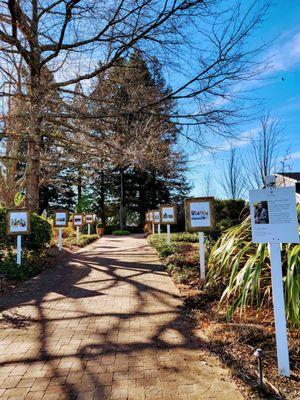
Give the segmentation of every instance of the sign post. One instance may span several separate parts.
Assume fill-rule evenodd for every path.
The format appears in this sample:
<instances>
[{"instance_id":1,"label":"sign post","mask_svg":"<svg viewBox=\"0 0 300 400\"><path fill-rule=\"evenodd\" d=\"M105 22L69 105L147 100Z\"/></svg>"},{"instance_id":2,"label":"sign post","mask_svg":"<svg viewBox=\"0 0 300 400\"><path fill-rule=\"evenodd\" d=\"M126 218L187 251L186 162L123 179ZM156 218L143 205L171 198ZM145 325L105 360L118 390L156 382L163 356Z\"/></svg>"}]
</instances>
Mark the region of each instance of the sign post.
<instances>
[{"instance_id":1,"label":"sign post","mask_svg":"<svg viewBox=\"0 0 300 400\"><path fill-rule=\"evenodd\" d=\"M17 235L17 263L20 267L21 264L22 250L22 237L21 235Z\"/></svg>"},{"instance_id":2,"label":"sign post","mask_svg":"<svg viewBox=\"0 0 300 400\"><path fill-rule=\"evenodd\" d=\"M170 224L167 224L167 232L166 243L169 244L171 243L170 230Z\"/></svg>"},{"instance_id":3,"label":"sign post","mask_svg":"<svg viewBox=\"0 0 300 400\"><path fill-rule=\"evenodd\" d=\"M176 224L177 222L177 208L175 204L166 204L160 206L160 218L161 224L163 224L167 226L166 244L170 244L171 243L170 230L170 225L172 224Z\"/></svg>"},{"instance_id":4,"label":"sign post","mask_svg":"<svg viewBox=\"0 0 300 400\"><path fill-rule=\"evenodd\" d=\"M214 224L214 197L204 197L202 198L190 198L185 200L185 208L186 226L186 230L190 232L199 232L199 257L200 277L203 281L205 278L205 255L204 232L209 231L213 228Z\"/></svg>"},{"instance_id":5,"label":"sign post","mask_svg":"<svg viewBox=\"0 0 300 400\"><path fill-rule=\"evenodd\" d=\"M76 239L78 245L80 238L80 228L83 224L83 215L81 214L73 214L73 225L76 229Z\"/></svg>"},{"instance_id":6,"label":"sign post","mask_svg":"<svg viewBox=\"0 0 300 400\"><path fill-rule=\"evenodd\" d=\"M90 233L91 229L91 225L93 222L93 215L91 214L87 214L85 217L85 221L88 226L88 235L92 234Z\"/></svg>"},{"instance_id":7,"label":"sign post","mask_svg":"<svg viewBox=\"0 0 300 400\"><path fill-rule=\"evenodd\" d=\"M277 356L279 374L288 377L290 376L289 358L285 311L284 293L280 243L299 243L298 222L296 204L295 187L290 187L274 188L270 187L265 189L257 190L251 190L249 194L251 218L252 238L252 242L257 243L268 243L269 247L271 266L271 275L275 325Z\"/></svg>"},{"instance_id":8,"label":"sign post","mask_svg":"<svg viewBox=\"0 0 300 400\"><path fill-rule=\"evenodd\" d=\"M204 234L201 230L201 232L199 232L199 250L200 268L200 278L203 280L205 280L205 251L204 238Z\"/></svg>"},{"instance_id":9,"label":"sign post","mask_svg":"<svg viewBox=\"0 0 300 400\"><path fill-rule=\"evenodd\" d=\"M60 253L62 250L62 228L68 226L68 211L62 210L56 210L52 213L54 213L53 222L53 226L57 228L58 228L58 247Z\"/></svg>"},{"instance_id":10,"label":"sign post","mask_svg":"<svg viewBox=\"0 0 300 400\"><path fill-rule=\"evenodd\" d=\"M17 263L20 267L22 260L22 236L20 235L26 234L30 234L30 211L21 209L13 209L8 211L7 216L7 234L11 236L17 236Z\"/></svg>"},{"instance_id":11,"label":"sign post","mask_svg":"<svg viewBox=\"0 0 300 400\"><path fill-rule=\"evenodd\" d=\"M158 227L158 235L162 234L161 233L160 226L160 211L158 210L154 210L153 213L153 226L154 230L153 233L155 233L155 223Z\"/></svg>"}]
</instances>

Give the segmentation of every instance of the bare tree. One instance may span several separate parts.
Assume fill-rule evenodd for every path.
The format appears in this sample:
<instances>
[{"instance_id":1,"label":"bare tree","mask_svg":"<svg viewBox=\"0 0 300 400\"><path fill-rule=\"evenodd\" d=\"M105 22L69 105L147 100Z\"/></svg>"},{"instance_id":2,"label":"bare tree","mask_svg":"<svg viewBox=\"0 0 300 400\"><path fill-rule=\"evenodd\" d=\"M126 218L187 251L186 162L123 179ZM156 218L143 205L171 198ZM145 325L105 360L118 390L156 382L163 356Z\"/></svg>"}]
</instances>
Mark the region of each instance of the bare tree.
<instances>
[{"instance_id":1,"label":"bare tree","mask_svg":"<svg viewBox=\"0 0 300 400\"><path fill-rule=\"evenodd\" d=\"M249 187L262 188L266 183L266 176L270 175L275 172L278 167L280 153L282 150L282 146L285 140L284 132L282 127L277 119L269 114L266 114L261 118L258 132L252 135L248 152L244 160L244 167L247 172L245 175L245 184Z\"/></svg>"},{"instance_id":2,"label":"bare tree","mask_svg":"<svg viewBox=\"0 0 300 400\"><path fill-rule=\"evenodd\" d=\"M205 197L206 196L213 196L215 191L215 188L213 182L213 175L210 169L208 169L202 176L201 183L202 187L202 191Z\"/></svg>"},{"instance_id":3,"label":"bare tree","mask_svg":"<svg viewBox=\"0 0 300 400\"><path fill-rule=\"evenodd\" d=\"M240 155L237 148L231 147L229 152L228 157L225 163L223 173L220 182L219 182L227 198L234 200L242 198L245 192L244 178L242 169L242 165Z\"/></svg>"},{"instance_id":4,"label":"bare tree","mask_svg":"<svg viewBox=\"0 0 300 400\"><path fill-rule=\"evenodd\" d=\"M252 49L244 46L255 27L262 22L267 7L265 1L260 8L259 1L254 1L246 11L238 4L231 10L219 10L215 0L175 0L171 1L143 0L138 2L129 0L108 1L78 0L10 0L0 3L0 20L1 82L0 87L1 95L5 97L12 95L6 89L7 83L15 83L18 72L11 63L11 57L24 61L27 69L26 85L22 87L22 95L28 103L26 114L26 125L27 157L25 175L26 207L37 211L41 171L41 154L45 132L42 127L45 121L52 124L63 124L66 129L80 132L82 126L73 124L78 119L96 118L87 112L72 112L67 103L76 92L76 82L88 82L118 64L120 58L126 56L136 47L143 49L149 56L167 54L178 57L177 70L183 72L179 84L163 98L154 101L159 104L170 98L189 102L193 97L197 102L196 112L184 111L174 113L173 117L177 123L203 126L219 134L229 133L237 118L241 118L241 106L233 89L238 83L256 76L260 71L255 56L264 48ZM184 39L192 36L184 28L190 24L197 28L203 40L197 37L198 47ZM66 102L64 107L50 109L47 105L57 91ZM183 71L184 55L196 54L193 63L189 62L189 68ZM53 81L42 79L46 69L53 77ZM148 105L144 104L140 109L146 112ZM107 115L102 118L113 119L115 115ZM189 44L193 49L193 53L187 50ZM22 111L17 118L24 118ZM200 141L201 135L196 140Z\"/></svg>"}]
</instances>

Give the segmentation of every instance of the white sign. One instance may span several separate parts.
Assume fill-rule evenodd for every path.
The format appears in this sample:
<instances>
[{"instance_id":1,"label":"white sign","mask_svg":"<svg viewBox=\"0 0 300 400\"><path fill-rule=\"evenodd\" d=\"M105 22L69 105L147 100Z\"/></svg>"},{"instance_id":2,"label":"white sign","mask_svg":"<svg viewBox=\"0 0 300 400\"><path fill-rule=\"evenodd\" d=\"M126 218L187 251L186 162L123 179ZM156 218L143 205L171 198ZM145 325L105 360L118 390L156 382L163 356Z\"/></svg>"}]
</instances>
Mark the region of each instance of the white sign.
<instances>
[{"instance_id":1,"label":"white sign","mask_svg":"<svg viewBox=\"0 0 300 400\"><path fill-rule=\"evenodd\" d=\"M149 222L153 222L153 212L151 211L149 211Z\"/></svg>"},{"instance_id":2,"label":"white sign","mask_svg":"<svg viewBox=\"0 0 300 400\"><path fill-rule=\"evenodd\" d=\"M89 214L85 216L85 220L87 224L92 224L93 222L93 215L91 214Z\"/></svg>"},{"instance_id":3,"label":"white sign","mask_svg":"<svg viewBox=\"0 0 300 400\"><path fill-rule=\"evenodd\" d=\"M8 234L10 235L19 234L17 235L29 233L30 231L30 227L29 212L25 210L23 211L14 211L12 210L8 212Z\"/></svg>"},{"instance_id":4,"label":"white sign","mask_svg":"<svg viewBox=\"0 0 300 400\"><path fill-rule=\"evenodd\" d=\"M60 212L56 212L55 215L55 219L54 223L56 227L63 227L67 226L68 220L67 222L68 215L67 217L67 212L63 212L64 211Z\"/></svg>"},{"instance_id":5,"label":"white sign","mask_svg":"<svg viewBox=\"0 0 300 400\"><path fill-rule=\"evenodd\" d=\"M81 226L83 223L83 216L80 214L74 214L73 221L73 225L76 226Z\"/></svg>"},{"instance_id":6,"label":"white sign","mask_svg":"<svg viewBox=\"0 0 300 400\"><path fill-rule=\"evenodd\" d=\"M159 210L157 210L153 211L153 213L154 223L159 224L160 222L160 214Z\"/></svg>"},{"instance_id":7,"label":"white sign","mask_svg":"<svg viewBox=\"0 0 300 400\"><path fill-rule=\"evenodd\" d=\"M252 241L255 243L299 243L298 222L296 205L295 188L293 187L284 187L282 188L270 188L258 190L251 190L249 193L252 233Z\"/></svg>"},{"instance_id":8,"label":"white sign","mask_svg":"<svg viewBox=\"0 0 300 400\"><path fill-rule=\"evenodd\" d=\"M210 203L211 202L191 202L190 205L190 224L192 228L203 227L210 227L211 225Z\"/></svg>"},{"instance_id":9,"label":"white sign","mask_svg":"<svg viewBox=\"0 0 300 400\"><path fill-rule=\"evenodd\" d=\"M165 223L173 223L175 222L174 207L163 207L161 208L161 212L162 222Z\"/></svg>"}]
</instances>

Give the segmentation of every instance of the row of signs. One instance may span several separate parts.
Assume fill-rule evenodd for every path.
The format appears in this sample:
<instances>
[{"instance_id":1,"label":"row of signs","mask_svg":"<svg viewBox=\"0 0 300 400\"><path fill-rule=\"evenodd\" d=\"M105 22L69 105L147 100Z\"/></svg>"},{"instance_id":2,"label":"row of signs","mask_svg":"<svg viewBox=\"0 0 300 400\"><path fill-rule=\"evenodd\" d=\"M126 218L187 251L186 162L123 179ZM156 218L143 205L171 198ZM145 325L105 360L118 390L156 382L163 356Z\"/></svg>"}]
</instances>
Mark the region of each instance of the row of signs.
<instances>
[{"instance_id":1,"label":"row of signs","mask_svg":"<svg viewBox=\"0 0 300 400\"><path fill-rule=\"evenodd\" d=\"M30 221L30 211L21 209L17 210L9 210L7 214L7 235L16 235L29 234L31 230ZM53 226L59 228L68 227L69 215L68 211L60 210L55 210L53 218ZM94 214L73 214L73 227L79 227L85 224L90 224L94 222Z\"/></svg>"},{"instance_id":2,"label":"row of signs","mask_svg":"<svg viewBox=\"0 0 300 400\"><path fill-rule=\"evenodd\" d=\"M214 197L203 197L201 198L192 198L186 199L184 203L185 211L186 230L192 232L203 231L207 231L213 228L215 220L214 215ZM176 205L168 204L166 205L161 205L159 209L155 210L151 210L146 213L146 221L155 224L162 224L169 225L177 223L177 210Z\"/></svg>"}]
</instances>

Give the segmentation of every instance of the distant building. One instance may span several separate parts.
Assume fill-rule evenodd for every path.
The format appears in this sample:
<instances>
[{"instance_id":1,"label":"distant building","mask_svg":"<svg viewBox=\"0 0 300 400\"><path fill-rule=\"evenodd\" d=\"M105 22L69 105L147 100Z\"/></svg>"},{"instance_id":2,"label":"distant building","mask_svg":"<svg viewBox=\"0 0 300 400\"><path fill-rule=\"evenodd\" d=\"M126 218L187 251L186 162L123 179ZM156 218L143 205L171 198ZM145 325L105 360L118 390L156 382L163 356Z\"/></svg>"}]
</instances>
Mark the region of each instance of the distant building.
<instances>
[{"instance_id":1,"label":"distant building","mask_svg":"<svg viewBox=\"0 0 300 400\"><path fill-rule=\"evenodd\" d=\"M296 197L297 203L300 203L300 172L288 172L286 173L277 173L275 174L276 178L276 186L280 187L285 186L295 186L296 190Z\"/></svg>"}]
</instances>

